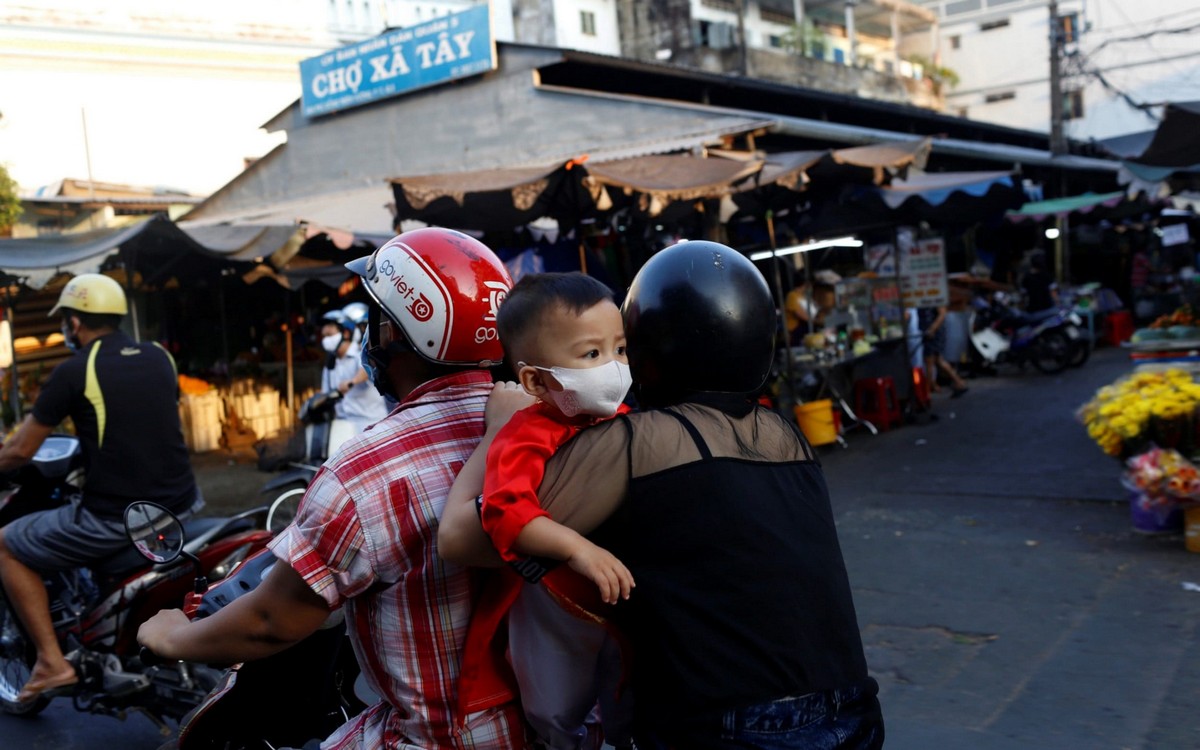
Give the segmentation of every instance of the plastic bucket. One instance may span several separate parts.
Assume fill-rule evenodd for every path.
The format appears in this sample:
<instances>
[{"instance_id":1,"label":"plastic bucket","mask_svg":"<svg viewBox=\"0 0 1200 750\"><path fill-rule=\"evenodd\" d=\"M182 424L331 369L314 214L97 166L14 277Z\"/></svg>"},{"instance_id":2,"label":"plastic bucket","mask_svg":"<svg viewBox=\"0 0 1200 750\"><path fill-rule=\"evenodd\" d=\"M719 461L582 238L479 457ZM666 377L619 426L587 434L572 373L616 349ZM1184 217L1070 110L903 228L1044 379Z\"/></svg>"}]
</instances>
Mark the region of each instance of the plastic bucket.
<instances>
[{"instance_id":1,"label":"plastic bucket","mask_svg":"<svg viewBox=\"0 0 1200 750\"><path fill-rule=\"evenodd\" d=\"M1182 509L1176 508L1164 513L1142 507L1140 493L1130 493L1131 520L1134 531L1143 534L1178 534L1184 530L1184 515Z\"/></svg>"},{"instance_id":2,"label":"plastic bucket","mask_svg":"<svg viewBox=\"0 0 1200 750\"><path fill-rule=\"evenodd\" d=\"M832 400L825 399L797 405L793 408L797 424L811 445L822 445L836 442L838 435Z\"/></svg>"}]
</instances>

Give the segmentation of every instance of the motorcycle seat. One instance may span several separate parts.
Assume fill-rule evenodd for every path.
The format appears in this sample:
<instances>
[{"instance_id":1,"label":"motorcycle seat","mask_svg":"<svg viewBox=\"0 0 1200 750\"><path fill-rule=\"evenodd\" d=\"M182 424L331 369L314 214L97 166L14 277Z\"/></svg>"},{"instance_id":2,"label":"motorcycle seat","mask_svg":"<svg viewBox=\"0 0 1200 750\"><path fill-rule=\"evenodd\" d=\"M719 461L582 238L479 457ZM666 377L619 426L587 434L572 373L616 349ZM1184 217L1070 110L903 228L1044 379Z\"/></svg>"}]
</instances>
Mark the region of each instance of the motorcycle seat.
<instances>
[{"instance_id":1,"label":"motorcycle seat","mask_svg":"<svg viewBox=\"0 0 1200 750\"><path fill-rule=\"evenodd\" d=\"M1021 325L1035 325L1047 319L1058 315L1060 311L1056 308L1053 307L1043 310L1030 313L1024 311L1017 322Z\"/></svg>"}]
</instances>

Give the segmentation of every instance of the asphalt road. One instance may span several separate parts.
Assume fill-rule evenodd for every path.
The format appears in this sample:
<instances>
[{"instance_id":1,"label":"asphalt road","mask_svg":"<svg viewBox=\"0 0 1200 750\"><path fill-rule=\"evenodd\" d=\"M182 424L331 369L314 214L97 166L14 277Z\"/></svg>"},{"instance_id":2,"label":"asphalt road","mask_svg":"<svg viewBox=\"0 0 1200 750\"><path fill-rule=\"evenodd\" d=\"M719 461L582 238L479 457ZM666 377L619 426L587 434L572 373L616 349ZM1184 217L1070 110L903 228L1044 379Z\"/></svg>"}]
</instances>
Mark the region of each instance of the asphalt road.
<instances>
[{"instance_id":1,"label":"asphalt road","mask_svg":"<svg viewBox=\"0 0 1200 750\"><path fill-rule=\"evenodd\" d=\"M970 392L957 401L934 395L935 421L924 421L874 436L858 429L848 434L849 448L827 447L822 452L871 671L878 678L891 750L1072 748L1105 749L1200 747L1200 636L1200 595L1183 584L1200 582L1200 556L1185 551L1181 536L1149 537L1132 532L1126 498L1118 482L1120 466L1090 442L1072 414L1099 387L1132 370L1122 351L1102 348L1084 368L1055 376L1013 372L970 382ZM77 715L62 698L36 720L0 717L0 748L150 750L162 742L152 724L137 715L126 721ZM215 509L250 506L267 475L230 458L212 454L197 461L199 478Z\"/></svg>"}]
</instances>

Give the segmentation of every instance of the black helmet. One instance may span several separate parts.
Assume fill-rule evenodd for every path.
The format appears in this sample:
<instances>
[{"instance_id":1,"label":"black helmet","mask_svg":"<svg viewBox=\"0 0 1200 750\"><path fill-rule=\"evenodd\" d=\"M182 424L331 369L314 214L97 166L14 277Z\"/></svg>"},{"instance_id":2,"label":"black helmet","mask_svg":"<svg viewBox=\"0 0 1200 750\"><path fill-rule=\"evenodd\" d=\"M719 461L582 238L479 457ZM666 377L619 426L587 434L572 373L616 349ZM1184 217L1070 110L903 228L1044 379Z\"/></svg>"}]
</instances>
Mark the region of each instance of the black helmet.
<instances>
[{"instance_id":1,"label":"black helmet","mask_svg":"<svg viewBox=\"0 0 1200 750\"><path fill-rule=\"evenodd\" d=\"M628 356L638 399L643 407L659 407L676 403L692 392L752 393L764 384L773 360L776 311L767 282L749 259L730 247L710 241L685 241L654 254L635 276L622 308L626 332Z\"/></svg>"}]
</instances>

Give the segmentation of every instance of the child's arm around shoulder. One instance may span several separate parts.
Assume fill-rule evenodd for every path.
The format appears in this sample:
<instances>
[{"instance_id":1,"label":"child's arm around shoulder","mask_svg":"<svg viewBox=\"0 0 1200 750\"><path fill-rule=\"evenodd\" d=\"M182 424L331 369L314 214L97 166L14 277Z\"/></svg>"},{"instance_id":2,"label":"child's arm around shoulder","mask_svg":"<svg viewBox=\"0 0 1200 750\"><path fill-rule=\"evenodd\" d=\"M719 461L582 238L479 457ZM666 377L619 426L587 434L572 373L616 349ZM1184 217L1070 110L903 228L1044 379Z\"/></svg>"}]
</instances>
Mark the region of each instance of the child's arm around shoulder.
<instances>
[{"instance_id":1,"label":"child's arm around shoulder","mask_svg":"<svg viewBox=\"0 0 1200 750\"><path fill-rule=\"evenodd\" d=\"M621 561L608 551L596 545L575 531L556 522L548 516L533 518L521 531L513 548L522 555L554 559L566 562L573 570L591 580L597 587L603 602L614 605L621 598L628 599L631 591L635 584L631 573Z\"/></svg>"},{"instance_id":2,"label":"child's arm around shoulder","mask_svg":"<svg viewBox=\"0 0 1200 750\"><path fill-rule=\"evenodd\" d=\"M463 565L494 567L501 564L501 560L487 535L483 531L475 502L483 487L487 453L496 436L515 412L532 404L533 400L518 383L502 382L495 385L487 403L485 415L486 431L481 441L458 475L447 499L439 525L437 543L439 556L445 560Z\"/></svg>"},{"instance_id":3,"label":"child's arm around shoulder","mask_svg":"<svg viewBox=\"0 0 1200 750\"><path fill-rule=\"evenodd\" d=\"M513 561L525 554L516 547L518 537L530 522L549 515L542 507L538 499L537 488L544 476L547 461L574 432L572 427L543 406L534 405L517 413L495 438L488 452L483 488L481 515L483 528L504 560Z\"/></svg>"}]
</instances>

